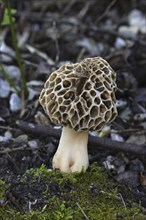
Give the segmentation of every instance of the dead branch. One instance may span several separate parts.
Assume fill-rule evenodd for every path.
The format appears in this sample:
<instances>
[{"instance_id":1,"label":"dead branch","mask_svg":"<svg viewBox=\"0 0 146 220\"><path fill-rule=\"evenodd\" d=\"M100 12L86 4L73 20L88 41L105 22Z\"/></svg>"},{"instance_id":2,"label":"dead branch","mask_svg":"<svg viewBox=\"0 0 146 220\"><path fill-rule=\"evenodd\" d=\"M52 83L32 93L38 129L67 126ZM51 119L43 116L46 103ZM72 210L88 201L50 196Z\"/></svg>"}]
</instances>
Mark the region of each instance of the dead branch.
<instances>
[{"instance_id":1,"label":"dead branch","mask_svg":"<svg viewBox=\"0 0 146 220\"><path fill-rule=\"evenodd\" d=\"M60 53L58 40L57 35L56 23L54 20L53 24L54 36L55 36L54 40L55 42L56 52L55 63L58 63L59 59L59 57Z\"/></svg>"},{"instance_id":2,"label":"dead branch","mask_svg":"<svg viewBox=\"0 0 146 220\"><path fill-rule=\"evenodd\" d=\"M7 154L7 155L14 152L27 150L28 151L32 151L32 149L30 147L26 146L21 146L23 147L12 148L14 149L7 148L1 151L0 150L0 155Z\"/></svg>"},{"instance_id":3,"label":"dead branch","mask_svg":"<svg viewBox=\"0 0 146 220\"><path fill-rule=\"evenodd\" d=\"M100 138L92 136L89 136L89 143L91 152L98 153L98 151L99 147L104 149L110 149L112 150L125 152L140 155L146 155L146 145L141 145L131 144L124 142L113 141L113 140L106 138ZM59 139L61 134L61 130L59 129L52 128L51 126L46 126L34 124L23 121L17 121L16 123L19 129L20 129L24 132L38 137L54 137L58 139Z\"/></svg>"},{"instance_id":4,"label":"dead branch","mask_svg":"<svg viewBox=\"0 0 146 220\"><path fill-rule=\"evenodd\" d=\"M125 135L130 134L135 135L139 135L146 134L146 129L142 128L144 129L138 128L129 128L131 129L119 130L112 130L112 133L120 134Z\"/></svg>"},{"instance_id":5,"label":"dead branch","mask_svg":"<svg viewBox=\"0 0 146 220\"><path fill-rule=\"evenodd\" d=\"M104 18L108 13L112 7L116 2L118 0L115 0L111 1L109 5L107 7L103 14L101 14L101 15L97 20L98 22Z\"/></svg>"},{"instance_id":6,"label":"dead branch","mask_svg":"<svg viewBox=\"0 0 146 220\"><path fill-rule=\"evenodd\" d=\"M59 138L61 134L61 130L59 129L52 128L51 126L47 126L39 125L33 123L29 123L24 121L17 120L19 121L16 121L16 123L19 129L26 133L39 137L49 137L47 136L52 137L50 136L57 138Z\"/></svg>"}]
</instances>

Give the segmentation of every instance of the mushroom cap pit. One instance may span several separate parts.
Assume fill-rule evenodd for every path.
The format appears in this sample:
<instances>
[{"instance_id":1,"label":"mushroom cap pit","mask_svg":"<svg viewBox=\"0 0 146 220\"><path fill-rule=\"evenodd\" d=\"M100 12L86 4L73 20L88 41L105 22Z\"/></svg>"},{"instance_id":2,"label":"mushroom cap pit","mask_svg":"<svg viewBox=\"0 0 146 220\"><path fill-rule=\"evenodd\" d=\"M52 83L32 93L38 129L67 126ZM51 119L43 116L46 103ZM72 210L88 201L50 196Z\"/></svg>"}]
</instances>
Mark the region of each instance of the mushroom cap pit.
<instances>
[{"instance_id":1,"label":"mushroom cap pit","mask_svg":"<svg viewBox=\"0 0 146 220\"><path fill-rule=\"evenodd\" d=\"M93 131L95 130L98 131L102 129L104 125L113 121L117 115L115 92L116 88L116 74L110 66L103 58L99 57L93 58L86 58L79 63L73 64L67 64L63 65L57 70L51 73L45 84L43 89L40 95L39 100L42 106L52 122L52 123L67 126L77 131L84 131L88 130Z\"/></svg>"}]
</instances>

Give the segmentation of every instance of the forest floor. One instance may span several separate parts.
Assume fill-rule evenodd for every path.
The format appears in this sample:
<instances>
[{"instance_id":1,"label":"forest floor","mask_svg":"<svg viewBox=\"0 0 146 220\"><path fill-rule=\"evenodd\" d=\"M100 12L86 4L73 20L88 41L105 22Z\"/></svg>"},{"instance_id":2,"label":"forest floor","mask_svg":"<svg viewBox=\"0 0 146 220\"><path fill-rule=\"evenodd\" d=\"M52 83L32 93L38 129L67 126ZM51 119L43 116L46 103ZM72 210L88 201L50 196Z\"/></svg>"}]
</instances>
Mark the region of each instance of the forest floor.
<instances>
[{"instance_id":1,"label":"forest floor","mask_svg":"<svg viewBox=\"0 0 146 220\"><path fill-rule=\"evenodd\" d=\"M17 59L17 54L11 30L9 25L3 25L1 30L0 67L0 220L16 219L39 219L58 220L65 219L84 220L146 219L146 96L146 0L122 0L103 1L95 0L80 0L18 1L14 0L11 7L16 10L14 14L14 25L17 44L26 76L26 84L23 80L21 67ZM96 57L100 56L108 61L117 74L117 92L116 92L118 116L114 122L108 127L108 131L104 135L102 145L97 133L90 133L89 144L90 166L86 172L79 174L75 173L70 175L52 169L52 159L58 145L61 127L55 127L49 120L38 101L39 94L46 80L52 72L67 62L76 63L87 57ZM5 71L13 84L3 76ZM25 97L25 85L29 95Z\"/></svg>"}]
</instances>

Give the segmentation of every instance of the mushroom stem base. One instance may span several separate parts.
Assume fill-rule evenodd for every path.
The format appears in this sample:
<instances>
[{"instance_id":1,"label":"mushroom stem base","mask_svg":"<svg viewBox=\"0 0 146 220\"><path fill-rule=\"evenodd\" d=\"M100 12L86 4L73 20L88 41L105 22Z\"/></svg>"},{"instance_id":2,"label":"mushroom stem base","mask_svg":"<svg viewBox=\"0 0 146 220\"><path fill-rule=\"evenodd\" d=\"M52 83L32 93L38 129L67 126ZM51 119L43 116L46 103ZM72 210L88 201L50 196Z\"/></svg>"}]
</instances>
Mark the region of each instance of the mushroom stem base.
<instances>
[{"instance_id":1,"label":"mushroom stem base","mask_svg":"<svg viewBox=\"0 0 146 220\"><path fill-rule=\"evenodd\" d=\"M89 164L88 152L87 148L88 136L88 131L82 131L78 132L73 130L73 129L67 127L63 127L62 133L57 151L56 152L53 159L53 168L60 169L61 171L69 173L74 172L79 172L84 171L88 168Z\"/></svg>"}]
</instances>

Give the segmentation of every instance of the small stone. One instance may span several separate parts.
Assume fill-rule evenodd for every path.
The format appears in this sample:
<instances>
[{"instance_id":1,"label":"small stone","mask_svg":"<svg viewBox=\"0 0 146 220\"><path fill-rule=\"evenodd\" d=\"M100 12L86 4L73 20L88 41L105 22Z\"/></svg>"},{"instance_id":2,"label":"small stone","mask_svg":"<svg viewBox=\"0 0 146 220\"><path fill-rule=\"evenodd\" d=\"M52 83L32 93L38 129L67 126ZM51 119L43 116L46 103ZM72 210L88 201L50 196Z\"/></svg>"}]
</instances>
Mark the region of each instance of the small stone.
<instances>
[{"instance_id":1,"label":"small stone","mask_svg":"<svg viewBox=\"0 0 146 220\"><path fill-rule=\"evenodd\" d=\"M5 122L5 120L4 119L0 117L0 123Z\"/></svg>"},{"instance_id":2,"label":"small stone","mask_svg":"<svg viewBox=\"0 0 146 220\"><path fill-rule=\"evenodd\" d=\"M56 147L52 144L54 143L50 143L44 146L47 147L47 154L49 157L53 156L56 150Z\"/></svg>"},{"instance_id":3,"label":"small stone","mask_svg":"<svg viewBox=\"0 0 146 220\"><path fill-rule=\"evenodd\" d=\"M121 38L117 38L115 42L115 46L118 50L119 49L126 46L126 44L125 40L124 40Z\"/></svg>"},{"instance_id":4,"label":"small stone","mask_svg":"<svg viewBox=\"0 0 146 220\"><path fill-rule=\"evenodd\" d=\"M98 135L97 131L89 131L89 133L91 136L98 137Z\"/></svg>"},{"instance_id":5,"label":"small stone","mask_svg":"<svg viewBox=\"0 0 146 220\"><path fill-rule=\"evenodd\" d=\"M11 88L9 84L6 80L0 79L0 97L3 98L7 98L8 97L11 90Z\"/></svg>"},{"instance_id":6,"label":"small stone","mask_svg":"<svg viewBox=\"0 0 146 220\"><path fill-rule=\"evenodd\" d=\"M146 143L146 139L145 134L140 134L142 135L132 135L128 138L126 142L129 143L133 144L142 145Z\"/></svg>"},{"instance_id":7,"label":"small stone","mask_svg":"<svg viewBox=\"0 0 146 220\"><path fill-rule=\"evenodd\" d=\"M35 121L37 124L44 125L49 125L49 120L47 116L41 112L39 111L37 111L37 112L34 117L35 117Z\"/></svg>"},{"instance_id":8,"label":"small stone","mask_svg":"<svg viewBox=\"0 0 146 220\"><path fill-rule=\"evenodd\" d=\"M134 171L144 172L144 166L141 161L137 158L131 161L130 162L128 168L129 170Z\"/></svg>"},{"instance_id":9,"label":"small stone","mask_svg":"<svg viewBox=\"0 0 146 220\"><path fill-rule=\"evenodd\" d=\"M10 131L6 131L4 134L4 136L0 136L0 142L5 142L9 141L12 137L12 133Z\"/></svg>"},{"instance_id":10,"label":"small stone","mask_svg":"<svg viewBox=\"0 0 146 220\"><path fill-rule=\"evenodd\" d=\"M21 109L21 100L19 96L15 93L13 93L10 97L10 110L13 112L15 112Z\"/></svg>"},{"instance_id":11,"label":"small stone","mask_svg":"<svg viewBox=\"0 0 146 220\"><path fill-rule=\"evenodd\" d=\"M125 34L123 35L128 36L134 38L139 31L144 34L146 33L146 16L144 16L144 14L140 11L136 9L133 9L129 14L128 18L129 26L123 25L120 26L118 31L120 32L118 33Z\"/></svg>"},{"instance_id":12,"label":"small stone","mask_svg":"<svg viewBox=\"0 0 146 220\"><path fill-rule=\"evenodd\" d=\"M30 101L34 99L33 98L37 95L38 95L38 92L31 88L28 88L29 92L28 100Z\"/></svg>"},{"instance_id":13,"label":"small stone","mask_svg":"<svg viewBox=\"0 0 146 220\"><path fill-rule=\"evenodd\" d=\"M115 133L111 133L111 139L115 141L124 142L124 138L120 135Z\"/></svg>"},{"instance_id":14,"label":"small stone","mask_svg":"<svg viewBox=\"0 0 146 220\"><path fill-rule=\"evenodd\" d=\"M12 133L10 131L6 131L4 134L4 135L9 141L12 137Z\"/></svg>"},{"instance_id":15,"label":"small stone","mask_svg":"<svg viewBox=\"0 0 146 220\"><path fill-rule=\"evenodd\" d=\"M2 198L0 200L0 207L4 206L5 204L5 200L6 199Z\"/></svg>"},{"instance_id":16,"label":"small stone","mask_svg":"<svg viewBox=\"0 0 146 220\"><path fill-rule=\"evenodd\" d=\"M142 33L146 33L146 16L144 16L144 15L140 10L134 9L130 12L130 13L128 17L129 23L131 27L135 27L136 32L141 31Z\"/></svg>"},{"instance_id":17,"label":"small stone","mask_svg":"<svg viewBox=\"0 0 146 220\"><path fill-rule=\"evenodd\" d=\"M28 86L32 88L39 87L41 87L45 84L41 81L37 80L32 80L28 82L27 85Z\"/></svg>"},{"instance_id":18,"label":"small stone","mask_svg":"<svg viewBox=\"0 0 146 220\"><path fill-rule=\"evenodd\" d=\"M21 142L19 143L23 142L27 142L28 140L28 136L24 134L25 135L21 135L16 138L15 137L15 142L19 142L17 143Z\"/></svg>"},{"instance_id":19,"label":"small stone","mask_svg":"<svg viewBox=\"0 0 146 220\"><path fill-rule=\"evenodd\" d=\"M121 173L116 176L116 179L121 182L122 182L130 187L134 187L133 188L138 186L140 184L139 179L139 173L135 171L125 171Z\"/></svg>"},{"instance_id":20,"label":"small stone","mask_svg":"<svg viewBox=\"0 0 146 220\"><path fill-rule=\"evenodd\" d=\"M127 106L127 101L125 100L117 100L116 103L116 107L119 108L125 108L126 104Z\"/></svg>"},{"instance_id":21,"label":"small stone","mask_svg":"<svg viewBox=\"0 0 146 220\"><path fill-rule=\"evenodd\" d=\"M119 33L125 35L123 36L134 38L134 36L135 36L137 32L137 28L131 27L124 25L123 25L119 27L118 31Z\"/></svg>"},{"instance_id":22,"label":"small stone","mask_svg":"<svg viewBox=\"0 0 146 220\"><path fill-rule=\"evenodd\" d=\"M6 142L6 138L2 136L0 136L0 142Z\"/></svg>"},{"instance_id":23,"label":"small stone","mask_svg":"<svg viewBox=\"0 0 146 220\"><path fill-rule=\"evenodd\" d=\"M115 167L118 174L124 172L127 164L123 159L117 158L113 161L113 164Z\"/></svg>"},{"instance_id":24,"label":"small stone","mask_svg":"<svg viewBox=\"0 0 146 220\"><path fill-rule=\"evenodd\" d=\"M17 66L13 66L13 65L10 66L6 65L8 66L4 65L3 67L6 72L11 79L14 80L15 80L15 84L19 82L20 82L21 78L21 75L20 70Z\"/></svg>"},{"instance_id":25,"label":"small stone","mask_svg":"<svg viewBox=\"0 0 146 220\"><path fill-rule=\"evenodd\" d=\"M30 140L32 141L28 141L28 145L32 150L36 150L38 147L38 142L35 140Z\"/></svg>"},{"instance_id":26,"label":"small stone","mask_svg":"<svg viewBox=\"0 0 146 220\"><path fill-rule=\"evenodd\" d=\"M15 58L15 53L13 49L7 46L4 41L1 41L0 43L1 57L1 61L6 62L11 62L13 58L14 56Z\"/></svg>"}]
</instances>

